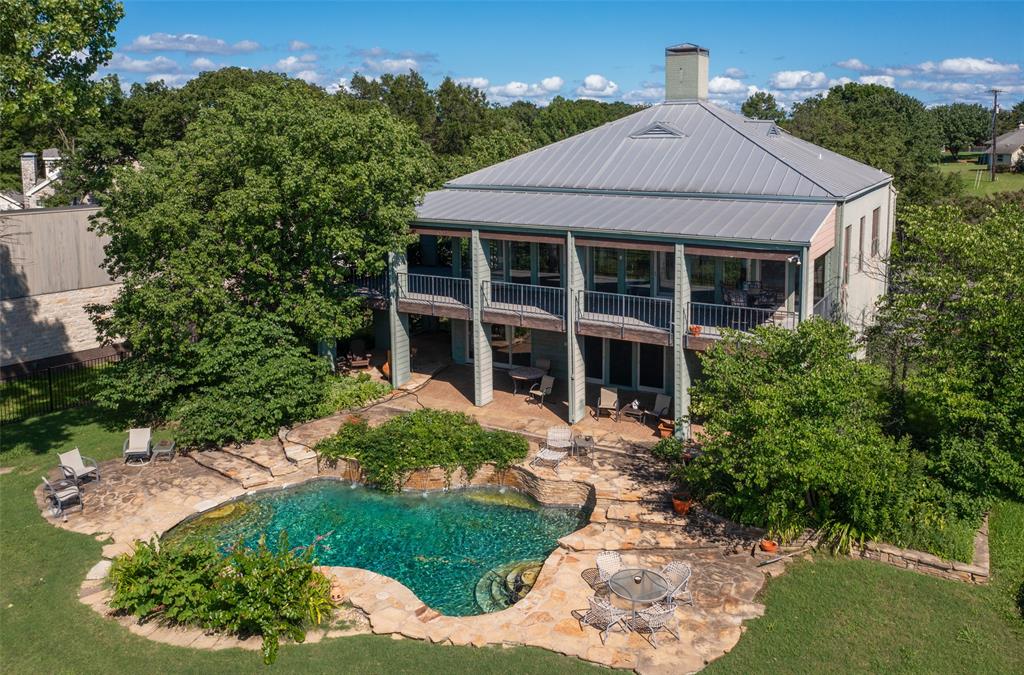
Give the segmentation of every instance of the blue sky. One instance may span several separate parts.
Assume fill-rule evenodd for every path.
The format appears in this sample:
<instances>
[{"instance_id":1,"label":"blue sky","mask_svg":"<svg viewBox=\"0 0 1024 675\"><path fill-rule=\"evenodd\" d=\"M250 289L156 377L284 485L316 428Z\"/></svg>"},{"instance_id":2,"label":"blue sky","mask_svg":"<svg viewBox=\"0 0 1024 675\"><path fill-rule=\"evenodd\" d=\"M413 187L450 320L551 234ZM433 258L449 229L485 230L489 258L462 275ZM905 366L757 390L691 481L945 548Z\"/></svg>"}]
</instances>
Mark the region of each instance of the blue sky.
<instances>
[{"instance_id":1,"label":"blue sky","mask_svg":"<svg viewBox=\"0 0 1024 675\"><path fill-rule=\"evenodd\" d=\"M373 2L194 2L126 0L125 16L117 30L118 46L106 72L116 72L127 82L161 79L178 86L201 71L231 65L285 72L332 89L345 84L355 71L372 76L415 68L434 85L447 75L483 88L491 101L531 100L543 104L556 95L651 103L661 100L663 47L680 42L694 42L711 49L711 99L734 108L756 89L771 90L785 105L845 81L869 81L896 87L930 104L958 100L987 102L992 86L1006 90L1001 99L1009 105L1024 98L1024 41L1020 39L1019 3L930 2L706 3L585 2L507 3Z\"/></svg>"}]
</instances>

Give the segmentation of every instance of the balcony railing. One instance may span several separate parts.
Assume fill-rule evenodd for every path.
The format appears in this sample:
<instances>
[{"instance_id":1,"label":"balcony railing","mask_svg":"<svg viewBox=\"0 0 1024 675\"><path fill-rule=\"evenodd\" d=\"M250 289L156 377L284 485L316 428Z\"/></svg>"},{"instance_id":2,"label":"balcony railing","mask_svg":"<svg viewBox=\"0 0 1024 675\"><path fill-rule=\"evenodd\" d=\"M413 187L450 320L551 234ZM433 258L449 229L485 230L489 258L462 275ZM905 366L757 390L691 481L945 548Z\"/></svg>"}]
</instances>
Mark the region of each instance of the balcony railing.
<instances>
[{"instance_id":1,"label":"balcony railing","mask_svg":"<svg viewBox=\"0 0 1024 675\"><path fill-rule=\"evenodd\" d=\"M826 295L817 301L812 308L812 315L832 321L836 320L839 315L840 306L837 300L830 295Z\"/></svg>"},{"instance_id":2,"label":"balcony railing","mask_svg":"<svg viewBox=\"0 0 1024 675\"><path fill-rule=\"evenodd\" d=\"M760 325L773 325L794 330L799 322L797 313L784 310L704 303L690 302L687 307L687 319L689 326L700 326L699 335L703 337L721 337L723 327L743 331L749 331ZM689 334L696 334L692 328Z\"/></svg>"},{"instance_id":3,"label":"balcony railing","mask_svg":"<svg viewBox=\"0 0 1024 675\"><path fill-rule=\"evenodd\" d=\"M389 294L387 273L378 275L355 278L352 282L355 288L355 294L362 296L377 299L386 298Z\"/></svg>"},{"instance_id":4,"label":"balcony railing","mask_svg":"<svg viewBox=\"0 0 1024 675\"><path fill-rule=\"evenodd\" d=\"M399 273L398 278L398 294L399 300L407 300L434 305L443 305L459 307L467 307L471 305L471 288L469 279L419 274Z\"/></svg>"},{"instance_id":5,"label":"balcony railing","mask_svg":"<svg viewBox=\"0 0 1024 675\"><path fill-rule=\"evenodd\" d=\"M528 316L547 318L551 317L564 318L566 306L566 291L562 288L484 280L482 286L483 308L517 314L522 318Z\"/></svg>"},{"instance_id":6,"label":"balcony railing","mask_svg":"<svg viewBox=\"0 0 1024 675\"><path fill-rule=\"evenodd\" d=\"M593 322L620 327L623 331L627 328L670 330L672 323L672 301L668 299L592 291L580 291L578 297L578 318L582 321Z\"/></svg>"}]
</instances>

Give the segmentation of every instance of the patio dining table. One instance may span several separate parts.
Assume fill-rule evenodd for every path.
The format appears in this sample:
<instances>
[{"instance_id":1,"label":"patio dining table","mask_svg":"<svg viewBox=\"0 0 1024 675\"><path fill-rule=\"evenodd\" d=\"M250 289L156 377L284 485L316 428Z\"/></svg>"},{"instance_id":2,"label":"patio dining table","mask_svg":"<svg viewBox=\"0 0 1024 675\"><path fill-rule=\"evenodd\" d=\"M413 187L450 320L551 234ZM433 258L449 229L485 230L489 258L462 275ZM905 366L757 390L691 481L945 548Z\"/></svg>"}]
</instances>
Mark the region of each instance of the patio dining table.
<instances>
[{"instance_id":1,"label":"patio dining table","mask_svg":"<svg viewBox=\"0 0 1024 675\"><path fill-rule=\"evenodd\" d=\"M651 570L635 568L627 568L619 571L612 575L607 583L609 590L617 596L631 602L633 618L636 617L636 604L651 604L664 598L671 591L671 586L668 580L660 574Z\"/></svg>"},{"instance_id":2,"label":"patio dining table","mask_svg":"<svg viewBox=\"0 0 1024 675\"><path fill-rule=\"evenodd\" d=\"M517 394L519 382L529 383L535 381L540 380L546 372L541 368L529 366L518 366L510 369L509 374L513 383L513 394Z\"/></svg>"}]
</instances>

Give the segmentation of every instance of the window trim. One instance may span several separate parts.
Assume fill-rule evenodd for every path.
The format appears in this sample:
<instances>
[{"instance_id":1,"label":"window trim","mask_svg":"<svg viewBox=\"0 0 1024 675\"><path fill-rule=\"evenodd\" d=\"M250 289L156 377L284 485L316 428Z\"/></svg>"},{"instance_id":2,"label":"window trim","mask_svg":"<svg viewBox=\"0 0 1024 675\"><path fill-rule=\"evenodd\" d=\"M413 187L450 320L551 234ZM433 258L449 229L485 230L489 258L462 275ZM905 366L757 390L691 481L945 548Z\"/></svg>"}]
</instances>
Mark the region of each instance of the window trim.
<instances>
[{"instance_id":1,"label":"window trim","mask_svg":"<svg viewBox=\"0 0 1024 675\"><path fill-rule=\"evenodd\" d=\"M861 216L859 220L859 241L858 260L857 271L862 273L864 264L864 243L866 224L866 216Z\"/></svg>"},{"instance_id":2,"label":"window trim","mask_svg":"<svg viewBox=\"0 0 1024 675\"><path fill-rule=\"evenodd\" d=\"M843 283L848 283L850 278L849 268L850 264L850 250L852 238L852 225L847 225L844 230L843 245Z\"/></svg>"},{"instance_id":3,"label":"window trim","mask_svg":"<svg viewBox=\"0 0 1024 675\"><path fill-rule=\"evenodd\" d=\"M871 257L879 257L880 253L880 223L881 207L876 207L872 213L871 247Z\"/></svg>"}]
</instances>

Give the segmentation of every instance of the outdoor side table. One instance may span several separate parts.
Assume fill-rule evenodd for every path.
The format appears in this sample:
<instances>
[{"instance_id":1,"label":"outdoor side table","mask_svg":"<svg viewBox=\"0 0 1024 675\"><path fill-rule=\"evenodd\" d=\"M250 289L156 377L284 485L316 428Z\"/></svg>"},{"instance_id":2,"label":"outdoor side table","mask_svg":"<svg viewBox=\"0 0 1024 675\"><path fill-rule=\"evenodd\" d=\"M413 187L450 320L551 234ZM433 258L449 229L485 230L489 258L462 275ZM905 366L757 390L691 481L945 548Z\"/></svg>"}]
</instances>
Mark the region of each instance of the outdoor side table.
<instances>
[{"instance_id":1,"label":"outdoor side table","mask_svg":"<svg viewBox=\"0 0 1024 675\"><path fill-rule=\"evenodd\" d=\"M638 423L643 424L646 416L646 411L641 405L634 409L632 406L632 402L630 402L621 407L619 411L619 416L624 415Z\"/></svg>"},{"instance_id":2,"label":"outdoor side table","mask_svg":"<svg viewBox=\"0 0 1024 675\"><path fill-rule=\"evenodd\" d=\"M175 455L175 442L172 440L161 440L154 444L151 451L151 461L154 461L159 458L162 457L168 461L172 461Z\"/></svg>"},{"instance_id":3,"label":"outdoor side table","mask_svg":"<svg viewBox=\"0 0 1024 675\"><path fill-rule=\"evenodd\" d=\"M664 598L671 589L670 584L661 574L650 570L635 568L621 570L611 576L607 583L609 590L617 596L631 602L633 617L636 617L636 607L637 603L648 604L656 602Z\"/></svg>"},{"instance_id":4,"label":"outdoor side table","mask_svg":"<svg viewBox=\"0 0 1024 675\"><path fill-rule=\"evenodd\" d=\"M585 456L589 454L591 450L595 447L596 443L592 435L578 435L573 437L573 446L574 454L578 456Z\"/></svg>"}]
</instances>

